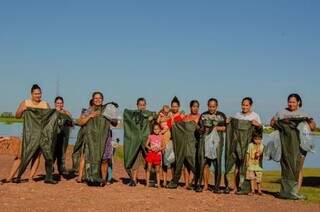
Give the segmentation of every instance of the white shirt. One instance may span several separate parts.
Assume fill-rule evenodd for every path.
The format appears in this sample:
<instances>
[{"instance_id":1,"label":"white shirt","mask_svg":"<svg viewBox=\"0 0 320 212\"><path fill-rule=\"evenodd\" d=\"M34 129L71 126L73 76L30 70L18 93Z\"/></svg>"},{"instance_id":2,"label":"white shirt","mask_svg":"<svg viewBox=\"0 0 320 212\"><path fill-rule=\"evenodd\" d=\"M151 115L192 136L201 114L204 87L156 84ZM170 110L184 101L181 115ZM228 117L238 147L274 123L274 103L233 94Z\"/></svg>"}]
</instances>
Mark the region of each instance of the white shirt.
<instances>
[{"instance_id":1,"label":"white shirt","mask_svg":"<svg viewBox=\"0 0 320 212\"><path fill-rule=\"evenodd\" d=\"M260 124L262 124L260 116L256 113L252 111L250 114L244 114L241 112L236 113L235 117L234 118L241 120L245 120L250 121L255 120Z\"/></svg>"}]
</instances>

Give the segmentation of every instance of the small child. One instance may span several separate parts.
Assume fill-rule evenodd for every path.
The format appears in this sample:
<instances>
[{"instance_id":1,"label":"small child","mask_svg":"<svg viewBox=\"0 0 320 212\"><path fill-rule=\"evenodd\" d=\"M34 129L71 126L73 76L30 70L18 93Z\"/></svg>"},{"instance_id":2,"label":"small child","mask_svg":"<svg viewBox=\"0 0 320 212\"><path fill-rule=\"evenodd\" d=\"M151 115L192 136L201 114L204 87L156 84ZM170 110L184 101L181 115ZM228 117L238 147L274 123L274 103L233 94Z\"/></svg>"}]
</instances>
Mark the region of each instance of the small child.
<instances>
[{"instance_id":1,"label":"small child","mask_svg":"<svg viewBox=\"0 0 320 212\"><path fill-rule=\"evenodd\" d=\"M153 129L153 134L149 135L148 139L146 143L146 147L148 150L148 152L146 156L146 161L148 165L147 170L147 175L146 177L147 183L145 184L150 186L149 182L150 180L150 174L152 166L155 166L156 170L157 179L157 183L155 186L157 189L160 184L160 168L162 157L162 150L164 150L165 146L163 141L163 137L160 135L161 129L159 124L154 124Z\"/></svg>"},{"instance_id":2,"label":"small child","mask_svg":"<svg viewBox=\"0 0 320 212\"><path fill-rule=\"evenodd\" d=\"M263 149L264 147L262 141L262 136L259 134L254 134L253 139L253 143L250 143L248 147L246 161L247 168L246 177L247 180L250 180L251 184L251 193L248 194L250 195L254 195L255 193L255 187L257 187L259 196L260 195L262 195L261 189L262 177L262 172L263 170L261 166L263 154Z\"/></svg>"},{"instance_id":3,"label":"small child","mask_svg":"<svg viewBox=\"0 0 320 212\"><path fill-rule=\"evenodd\" d=\"M167 147L171 139L171 133L170 129L168 125L168 121L171 120L172 116L172 113L170 112L170 108L168 105L164 105L158 116L157 123L160 124L161 130L161 134L163 137L163 141L166 147ZM166 164L165 160L163 160L162 163L163 182L163 184L164 188L165 187L167 186L168 176L168 170L172 172L172 168L171 170L170 164Z\"/></svg>"},{"instance_id":4,"label":"small child","mask_svg":"<svg viewBox=\"0 0 320 212\"><path fill-rule=\"evenodd\" d=\"M167 125L168 120L170 120L172 116L171 112L170 111L170 107L168 105L164 105L162 109L159 114L157 121L160 125L161 129L161 134L164 135L169 131L170 131L168 124Z\"/></svg>"}]
</instances>

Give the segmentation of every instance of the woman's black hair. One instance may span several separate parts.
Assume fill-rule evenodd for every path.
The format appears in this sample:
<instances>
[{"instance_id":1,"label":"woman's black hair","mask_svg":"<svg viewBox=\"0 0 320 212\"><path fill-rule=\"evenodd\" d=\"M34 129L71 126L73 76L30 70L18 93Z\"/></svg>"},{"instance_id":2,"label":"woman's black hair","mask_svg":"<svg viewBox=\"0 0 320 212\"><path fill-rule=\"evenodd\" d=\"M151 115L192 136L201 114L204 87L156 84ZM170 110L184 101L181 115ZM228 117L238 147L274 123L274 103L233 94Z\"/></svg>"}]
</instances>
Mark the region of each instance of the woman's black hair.
<instances>
[{"instance_id":1,"label":"woman's black hair","mask_svg":"<svg viewBox=\"0 0 320 212\"><path fill-rule=\"evenodd\" d=\"M174 97L171 102L171 106L174 104L172 103L177 103L178 105L179 106L180 106L180 102L178 98L175 96Z\"/></svg>"},{"instance_id":2,"label":"woman's black hair","mask_svg":"<svg viewBox=\"0 0 320 212\"><path fill-rule=\"evenodd\" d=\"M207 103L209 105L210 102L214 101L216 104L217 106L219 104L217 99L215 98L210 98Z\"/></svg>"},{"instance_id":3,"label":"woman's black hair","mask_svg":"<svg viewBox=\"0 0 320 212\"><path fill-rule=\"evenodd\" d=\"M63 97L59 96L58 95L55 99L54 103L55 101L55 103L59 100L61 100L63 103L64 101Z\"/></svg>"},{"instance_id":4,"label":"woman's black hair","mask_svg":"<svg viewBox=\"0 0 320 212\"><path fill-rule=\"evenodd\" d=\"M99 95L98 94L102 97L103 100L104 98L104 97L102 93L103 92L98 91L94 91L96 92L93 92L92 97L92 101L94 99L95 95Z\"/></svg>"},{"instance_id":5,"label":"woman's black hair","mask_svg":"<svg viewBox=\"0 0 320 212\"><path fill-rule=\"evenodd\" d=\"M243 105L244 101L249 101L249 104L252 105L253 103L253 101L251 97L247 97L243 98L241 103L242 103Z\"/></svg>"},{"instance_id":6,"label":"woman's black hair","mask_svg":"<svg viewBox=\"0 0 320 212\"><path fill-rule=\"evenodd\" d=\"M290 94L287 99L288 103L289 102L290 98L295 98L299 103L299 107L302 107L302 100L299 94L295 93Z\"/></svg>"},{"instance_id":7,"label":"woman's black hair","mask_svg":"<svg viewBox=\"0 0 320 212\"><path fill-rule=\"evenodd\" d=\"M39 85L38 84L34 84L31 88L31 93L33 93L33 91L39 89L41 92L41 89Z\"/></svg>"},{"instance_id":8,"label":"woman's black hair","mask_svg":"<svg viewBox=\"0 0 320 212\"><path fill-rule=\"evenodd\" d=\"M138 106L139 102L143 101L146 105L146 99L142 97L141 97L137 99L137 104Z\"/></svg>"},{"instance_id":9,"label":"woman's black hair","mask_svg":"<svg viewBox=\"0 0 320 212\"><path fill-rule=\"evenodd\" d=\"M93 104L93 99L90 99L89 103L89 107L90 105L92 108Z\"/></svg>"},{"instance_id":10,"label":"woman's black hair","mask_svg":"<svg viewBox=\"0 0 320 212\"><path fill-rule=\"evenodd\" d=\"M189 103L190 109L194 104L198 104L196 105L200 106L200 104L198 100L194 100L190 101L190 105Z\"/></svg>"}]
</instances>

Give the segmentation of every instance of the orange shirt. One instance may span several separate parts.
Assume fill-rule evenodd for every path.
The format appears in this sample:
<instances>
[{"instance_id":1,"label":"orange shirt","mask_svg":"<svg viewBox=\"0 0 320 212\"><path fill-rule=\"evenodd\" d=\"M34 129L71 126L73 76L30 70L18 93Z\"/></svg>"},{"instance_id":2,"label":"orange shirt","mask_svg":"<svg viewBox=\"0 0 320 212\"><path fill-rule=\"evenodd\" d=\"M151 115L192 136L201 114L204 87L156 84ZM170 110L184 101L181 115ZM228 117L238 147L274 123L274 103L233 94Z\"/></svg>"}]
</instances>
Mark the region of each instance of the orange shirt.
<instances>
[{"instance_id":1,"label":"orange shirt","mask_svg":"<svg viewBox=\"0 0 320 212\"><path fill-rule=\"evenodd\" d=\"M46 101L42 101L37 104L34 104L32 100L28 99L29 100L25 100L25 103L26 107L30 108L43 109L49 109L48 106L47 102Z\"/></svg>"}]
</instances>

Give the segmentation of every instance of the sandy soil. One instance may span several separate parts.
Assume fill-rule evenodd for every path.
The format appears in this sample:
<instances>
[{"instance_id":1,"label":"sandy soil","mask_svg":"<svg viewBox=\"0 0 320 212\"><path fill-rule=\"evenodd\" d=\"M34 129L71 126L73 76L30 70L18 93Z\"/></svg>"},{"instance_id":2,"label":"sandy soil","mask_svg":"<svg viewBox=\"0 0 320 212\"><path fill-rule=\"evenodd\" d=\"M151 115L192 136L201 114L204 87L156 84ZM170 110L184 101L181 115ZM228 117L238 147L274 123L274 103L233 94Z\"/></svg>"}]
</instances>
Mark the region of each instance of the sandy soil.
<instances>
[{"instance_id":1,"label":"sandy soil","mask_svg":"<svg viewBox=\"0 0 320 212\"><path fill-rule=\"evenodd\" d=\"M290 201L277 199L270 195L257 196L251 197L247 196L227 195L216 195L210 192L196 193L192 191L187 191L182 188L175 190L148 188L143 185L139 185L133 188L123 184L121 179L128 177L123 170L121 161L115 161L114 178L119 181L103 188L89 187L85 184L77 184L74 179L68 180L63 179L56 185L48 185L43 183L43 181L33 182L35 181L19 184L8 183L0 186L0 211L250 211L320 211L320 204L312 204L301 201ZM5 178L10 170L13 158L12 154L7 154L0 151L0 178ZM41 168L38 174L44 174L44 165L42 160ZM67 162L69 168L71 163L70 156Z\"/></svg>"}]
</instances>

